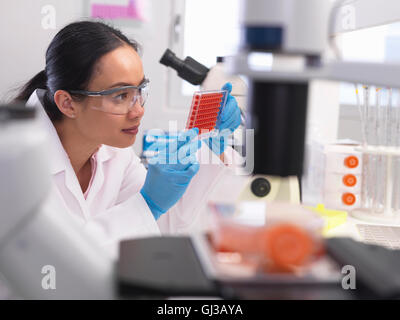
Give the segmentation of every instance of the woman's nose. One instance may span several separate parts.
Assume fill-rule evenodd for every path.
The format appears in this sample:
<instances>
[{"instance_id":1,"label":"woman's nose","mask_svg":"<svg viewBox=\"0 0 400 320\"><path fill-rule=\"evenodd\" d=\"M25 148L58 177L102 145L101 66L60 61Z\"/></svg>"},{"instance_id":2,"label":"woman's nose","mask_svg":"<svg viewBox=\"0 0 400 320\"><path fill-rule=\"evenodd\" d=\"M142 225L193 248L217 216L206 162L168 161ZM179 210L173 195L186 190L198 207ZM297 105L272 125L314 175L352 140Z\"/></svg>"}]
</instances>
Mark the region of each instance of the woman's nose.
<instances>
[{"instance_id":1,"label":"woman's nose","mask_svg":"<svg viewBox=\"0 0 400 320\"><path fill-rule=\"evenodd\" d=\"M144 107L137 101L134 105L129 111L127 115L130 119L136 118L140 118L143 117L144 113Z\"/></svg>"}]
</instances>

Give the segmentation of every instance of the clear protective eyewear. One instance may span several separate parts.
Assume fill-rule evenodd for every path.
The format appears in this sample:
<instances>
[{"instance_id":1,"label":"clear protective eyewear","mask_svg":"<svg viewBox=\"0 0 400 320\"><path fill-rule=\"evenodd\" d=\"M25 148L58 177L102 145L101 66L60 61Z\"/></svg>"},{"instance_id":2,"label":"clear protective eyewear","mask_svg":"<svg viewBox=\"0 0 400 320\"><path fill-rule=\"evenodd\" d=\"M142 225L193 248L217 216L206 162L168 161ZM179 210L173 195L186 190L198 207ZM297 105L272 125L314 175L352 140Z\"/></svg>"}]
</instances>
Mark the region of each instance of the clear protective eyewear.
<instances>
[{"instance_id":1,"label":"clear protective eyewear","mask_svg":"<svg viewBox=\"0 0 400 320\"><path fill-rule=\"evenodd\" d=\"M124 86L106 90L100 91L72 90L68 91L73 94L88 96L97 97L98 106L92 106L92 108L101 111L112 114L119 115L124 115L128 113L132 110L136 103L138 103L143 107L147 99L148 95L148 86L149 80L145 79L139 86Z\"/></svg>"}]
</instances>

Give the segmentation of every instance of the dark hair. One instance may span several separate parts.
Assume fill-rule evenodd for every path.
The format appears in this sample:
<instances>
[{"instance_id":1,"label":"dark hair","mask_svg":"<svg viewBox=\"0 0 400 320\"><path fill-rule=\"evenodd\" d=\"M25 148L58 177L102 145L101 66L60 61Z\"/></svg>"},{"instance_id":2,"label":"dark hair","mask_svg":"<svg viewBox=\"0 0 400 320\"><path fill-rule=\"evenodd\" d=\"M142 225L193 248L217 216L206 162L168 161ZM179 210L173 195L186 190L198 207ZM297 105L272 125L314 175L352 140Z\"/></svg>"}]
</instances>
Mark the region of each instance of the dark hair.
<instances>
[{"instance_id":1,"label":"dark hair","mask_svg":"<svg viewBox=\"0 0 400 320\"><path fill-rule=\"evenodd\" d=\"M95 21L81 21L72 23L66 26L58 32L51 42L46 52L46 66L44 70L40 72L24 85L14 101L27 101L33 92L37 89L46 89L47 93L45 94L43 103L46 112L52 121L61 120L63 115L59 110L54 101L54 93L58 90L72 90L85 89L93 73L96 62L104 55L125 44L130 46L136 51L140 50L137 42L130 40L120 31L104 23Z\"/></svg>"}]
</instances>

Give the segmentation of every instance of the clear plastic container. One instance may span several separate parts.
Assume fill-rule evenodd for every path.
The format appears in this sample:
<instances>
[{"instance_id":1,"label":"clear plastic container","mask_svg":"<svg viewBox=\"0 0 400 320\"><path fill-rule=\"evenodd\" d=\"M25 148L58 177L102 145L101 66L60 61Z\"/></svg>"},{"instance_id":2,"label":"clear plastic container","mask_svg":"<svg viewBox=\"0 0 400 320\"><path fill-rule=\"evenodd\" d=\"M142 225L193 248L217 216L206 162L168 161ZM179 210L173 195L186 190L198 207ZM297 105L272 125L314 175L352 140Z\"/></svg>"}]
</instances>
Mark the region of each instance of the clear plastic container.
<instances>
[{"instance_id":1,"label":"clear plastic container","mask_svg":"<svg viewBox=\"0 0 400 320\"><path fill-rule=\"evenodd\" d=\"M241 254L241 262L251 263L265 272L296 272L305 268L323 254L322 232L324 225L324 220L316 213L302 206L283 203L270 203L266 205L262 203L244 202L236 206L213 203L209 204L213 217L213 226L210 232L210 239L215 251L220 252Z\"/></svg>"}]
</instances>

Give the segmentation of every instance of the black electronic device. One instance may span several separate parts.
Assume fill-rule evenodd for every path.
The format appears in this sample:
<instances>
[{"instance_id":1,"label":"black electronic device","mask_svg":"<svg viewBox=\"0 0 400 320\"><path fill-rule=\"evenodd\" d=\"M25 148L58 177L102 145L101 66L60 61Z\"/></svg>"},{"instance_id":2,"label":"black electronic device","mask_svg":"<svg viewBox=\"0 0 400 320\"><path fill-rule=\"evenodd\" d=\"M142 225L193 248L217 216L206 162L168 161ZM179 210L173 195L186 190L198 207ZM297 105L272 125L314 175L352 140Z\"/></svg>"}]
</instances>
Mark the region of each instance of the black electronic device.
<instances>
[{"instance_id":1,"label":"black electronic device","mask_svg":"<svg viewBox=\"0 0 400 320\"><path fill-rule=\"evenodd\" d=\"M207 75L209 71L207 67L196 61L196 60L189 56L182 60L177 57L174 52L169 49L167 49L160 60L160 63L168 67L170 67L177 71L179 77L185 80L194 85L199 85L203 82Z\"/></svg>"},{"instance_id":2,"label":"black electronic device","mask_svg":"<svg viewBox=\"0 0 400 320\"><path fill-rule=\"evenodd\" d=\"M120 295L126 297L155 296L163 297L170 296L218 296L219 292L216 284L206 276L194 249L190 238L186 237L153 237L147 238L122 241L120 245L120 258L117 264L118 290Z\"/></svg>"}]
</instances>

